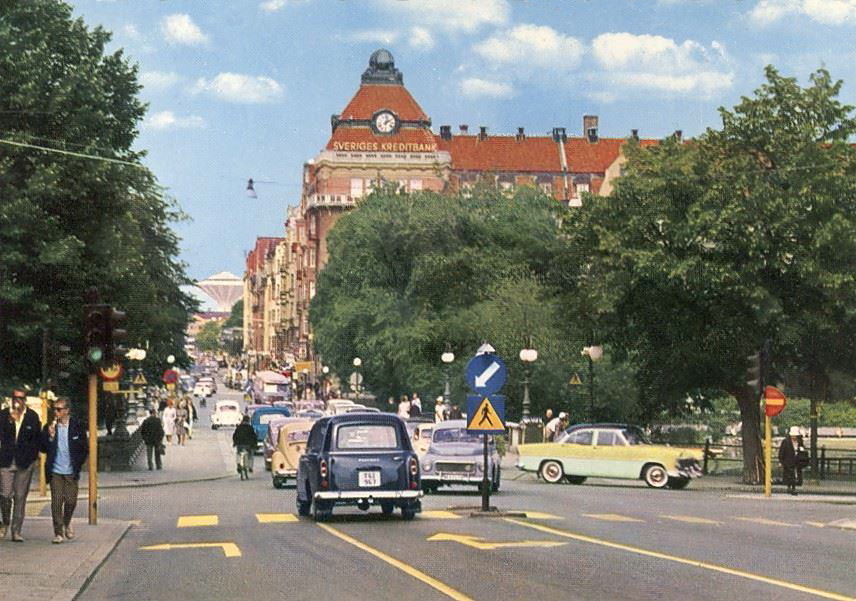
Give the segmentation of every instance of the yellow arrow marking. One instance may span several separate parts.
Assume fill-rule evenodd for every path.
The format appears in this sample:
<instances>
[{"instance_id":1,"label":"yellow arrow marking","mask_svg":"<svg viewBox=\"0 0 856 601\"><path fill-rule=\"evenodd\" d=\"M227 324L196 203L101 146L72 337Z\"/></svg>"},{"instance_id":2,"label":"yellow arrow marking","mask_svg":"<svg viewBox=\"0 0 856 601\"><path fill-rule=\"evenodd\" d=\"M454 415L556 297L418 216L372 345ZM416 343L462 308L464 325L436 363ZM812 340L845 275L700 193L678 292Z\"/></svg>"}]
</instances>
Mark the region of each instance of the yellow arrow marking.
<instances>
[{"instance_id":1,"label":"yellow arrow marking","mask_svg":"<svg viewBox=\"0 0 856 601\"><path fill-rule=\"evenodd\" d=\"M484 539L472 536L446 533L438 533L426 539L429 541L451 541L456 542L481 550L492 550L500 548L519 547L552 547L561 546L568 543L560 541L526 541L504 542L484 542Z\"/></svg>"},{"instance_id":2,"label":"yellow arrow marking","mask_svg":"<svg viewBox=\"0 0 856 601\"><path fill-rule=\"evenodd\" d=\"M811 521L807 521L804 523L820 528L824 528L826 524L819 522Z\"/></svg>"},{"instance_id":3,"label":"yellow arrow marking","mask_svg":"<svg viewBox=\"0 0 856 601\"><path fill-rule=\"evenodd\" d=\"M241 552L235 543L227 542L208 542L204 543L167 543L140 547L141 550L166 551L170 550L196 548L222 548L223 552L226 557L241 557Z\"/></svg>"},{"instance_id":4,"label":"yellow arrow marking","mask_svg":"<svg viewBox=\"0 0 856 601\"><path fill-rule=\"evenodd\" d=\"M182 516L177 519L177 528L191 527L212 526L218 525L219 520L217 515L199 515L195 516Z\"/></svg>"},{"instance_id":5,"label":"yellow arrow marking","mask_svg":"<svg viewBox=\"0 0 856 601\"><path fill-rule=\"evenodd\" d=\"M721 522L704 518L696 517L692 516L670 515L661 515L660 517L673 520L678 521L689 523L706 524L721 525Z\"/></svg>"},{"instance_id":6,"label":"yellow arrow marking","mask_svg":"<svg viewBox=\"0 0 856 601\"><path fill-rule=\"evenodd\" d=\"M782 526L797 527L801 526L798 524L788 523L764 518L737 517L736 519L738 520L762 524L765 525Z\"/></svg>"},{"instance_id":7,"label":"yellow arrow marking","mask_svg":"<svg viewBox=\"0 0 856 601\"><path fill-rule=\"evenodd\" d=\"M285 513L256 513L256 518L259 523L291 523L299 521L296 515Z\"/></svg>"},{"instance_id":8,"label":"yellow arrow marking","mask_svg":"<svg viewBox=\"0 0 856 601\"><path fill-rule=\"evenodd\" d=\"M505 521L547 533L597 545L664 560L756 581L837 601L854 601L853 597L833 592L821 590L728 567L706 562L658 552L575 533L540 524L531 523L511 518L503 518Z\"/></svg>"},{"instance_id":9,"label":"yellow arrow marking","mask_svg":"<svg viewBox=\"0 0 856 601\"><path fill-rule=\"evenodd\" d=\"M621 515L617 514L583 514L583 516L605 521L622 522L644 522L644 520L639 519Z\"/></svg>"},{"instance_id":10,"label":"yellow arrow marking","mask_svg":"<svg viewBox=\"0 0 856 601\"><path fill-rule=\"evenodd\" d=\"M438 519L460 519L462 517L450 511L436 510L431 511L422 511L420 515L421 518Z\"/></svg>"}]
</instances>

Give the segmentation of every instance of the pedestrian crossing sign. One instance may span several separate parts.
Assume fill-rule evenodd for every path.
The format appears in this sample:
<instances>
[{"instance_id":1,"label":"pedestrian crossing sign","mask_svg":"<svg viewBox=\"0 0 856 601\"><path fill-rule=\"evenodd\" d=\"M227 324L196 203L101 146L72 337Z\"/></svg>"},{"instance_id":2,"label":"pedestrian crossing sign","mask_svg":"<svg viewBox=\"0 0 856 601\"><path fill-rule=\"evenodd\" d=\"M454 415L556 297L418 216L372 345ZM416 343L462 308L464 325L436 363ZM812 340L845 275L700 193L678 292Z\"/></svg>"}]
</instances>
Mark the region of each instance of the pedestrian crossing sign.
<instances>
[{"instance_id":1,"label":"pedestrian crossing sign","mask_svg":"<svg viewBox=\"0 0 856 601\"><path fill-rule=\"evenodd\" d=\"M472 433L493 434L501 434L505 432L505 397L501 395L491 395L487 396L477 395L467 395L467 430Z\"/></svg>"},{"instance_id":2,"label":"pedestrian crossing sign","mask_svg":"<svg viewBox=\"0 0 856 601\"><path fill-rule=\"evenodd\" d=\"M571 385L581 385L582 383L578 374L574 373L572 377L570 378L569 383Z\"/></svg>"},{"instance_id":3,"label":"pedestrian crossing sign","mask_svg":"<svg viewBox=\"0 0 856 601\"><path fill-rule=\"evenodd\" d=\"M143 374L139 372L133 380L133 385L138 386L143 386L147 384L147 382Z\"/></svg>"}]
</instances>

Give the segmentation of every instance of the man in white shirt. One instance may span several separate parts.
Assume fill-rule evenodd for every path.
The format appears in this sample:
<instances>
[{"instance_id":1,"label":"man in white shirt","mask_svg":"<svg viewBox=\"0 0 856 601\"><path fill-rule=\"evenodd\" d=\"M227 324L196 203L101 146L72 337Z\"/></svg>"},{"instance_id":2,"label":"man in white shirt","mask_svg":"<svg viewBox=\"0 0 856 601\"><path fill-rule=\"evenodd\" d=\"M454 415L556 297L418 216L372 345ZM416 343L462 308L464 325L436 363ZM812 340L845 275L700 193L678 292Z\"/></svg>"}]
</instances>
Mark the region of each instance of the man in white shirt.
<instances>
[{"instance_id":1,"label":"man in white shirt","mask_svg":"<svg viewBox=\"0 0 856 601\"><path fill-rule=\"evenodd\" d=\"M545 427L545 442L554 442L557 438L563 431L567 425L568 414L564 412L560 412L558 417L554 418L550 421L549 421Z\"/></svg>"}]
</instances>

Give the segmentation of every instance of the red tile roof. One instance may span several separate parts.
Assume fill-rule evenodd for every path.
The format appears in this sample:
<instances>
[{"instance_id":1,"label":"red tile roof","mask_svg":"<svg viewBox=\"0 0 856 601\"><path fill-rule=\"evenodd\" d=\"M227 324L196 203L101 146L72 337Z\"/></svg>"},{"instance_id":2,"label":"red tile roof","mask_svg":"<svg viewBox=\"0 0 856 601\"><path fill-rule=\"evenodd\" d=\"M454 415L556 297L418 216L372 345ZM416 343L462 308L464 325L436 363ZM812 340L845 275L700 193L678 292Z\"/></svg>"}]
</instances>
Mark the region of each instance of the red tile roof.
<instances>
[{"instance_id":1,"label":"red tile roof","mask_svg":"<svg viewBox=\"0 0 856 601\"><path fill-rule=\"evenodd\" d=\"M575 173L595 173L604 172L615 160L619 155L621 146L626 140L622 138L599 138L597 142L590 143L586 138L568 138L564 144L567 162L569 171Z\"/></svg>"},{"instance_id":2,"label":"red tile roof","mask_svg":"<svg viewBox=\"0 0 856 601\"><path fill-rule=\"evenodd\" d=\"M402 120L408 121L413 120L425 120L429 119L404 86L387 84L362 84L340 115L340 119L369 119L376 110L384 108L391 110Z\"/></svg>"},{"instance_id":3,"label":"red tile roof","mask_svg":"<svg viewBox=\"0 0 856 601\"><path fill-rule=\"evenodd\" d=\"M527 137L518 141L514 136L488 136L482 140L476 135L453 135L451 139L445 140L438 136L435 137L439 150L448 151L451 155L453 169L467 171L507 171L527 172L561 171L561 166L556 143L549 137Z\"/></svg>"}]
</instances>

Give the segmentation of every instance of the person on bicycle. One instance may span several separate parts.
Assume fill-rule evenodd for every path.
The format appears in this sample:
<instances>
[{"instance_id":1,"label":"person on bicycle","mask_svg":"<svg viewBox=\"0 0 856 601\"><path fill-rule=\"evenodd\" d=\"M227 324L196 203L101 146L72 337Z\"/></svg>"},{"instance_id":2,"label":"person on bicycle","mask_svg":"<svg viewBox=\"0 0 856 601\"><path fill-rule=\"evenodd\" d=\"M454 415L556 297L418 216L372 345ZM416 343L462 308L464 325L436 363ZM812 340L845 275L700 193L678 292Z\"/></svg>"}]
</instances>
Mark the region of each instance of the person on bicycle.
<instances>
[{"instance_id":1,"label":"person on bicycle","mask_svg":"<svg viewBox=\"0 0 856 601\"><path fill-rule=\"evenodd\" d=\"M244 415L241 423L235 429L232 439L238 455L245 450L247 451L247 467L249 472L253 472L253 458L257 444L257 440L255 432L251 425L249 416ZM237 471L240 473L240 464Z\"/></svg>"}]
</instances>

